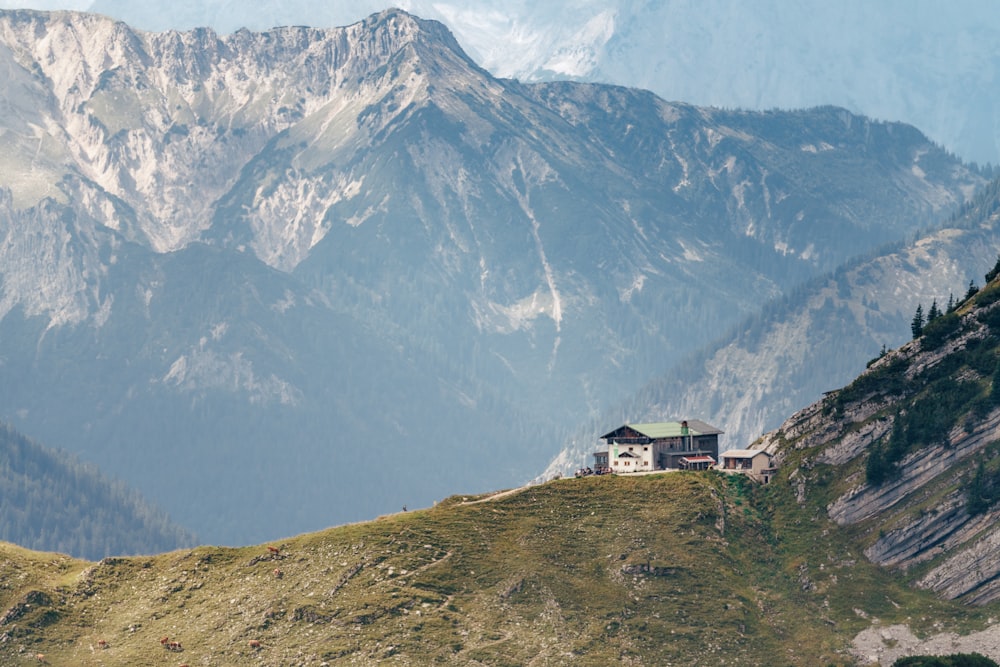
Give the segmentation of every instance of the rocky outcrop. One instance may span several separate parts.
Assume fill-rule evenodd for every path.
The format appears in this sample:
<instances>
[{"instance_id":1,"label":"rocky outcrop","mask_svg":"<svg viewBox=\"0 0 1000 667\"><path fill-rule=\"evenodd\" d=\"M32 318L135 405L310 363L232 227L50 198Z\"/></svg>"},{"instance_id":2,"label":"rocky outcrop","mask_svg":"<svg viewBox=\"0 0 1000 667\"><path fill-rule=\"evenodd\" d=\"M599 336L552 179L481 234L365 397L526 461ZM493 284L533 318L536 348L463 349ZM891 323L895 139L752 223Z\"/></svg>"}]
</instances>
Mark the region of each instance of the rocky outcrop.
<instances>
[{"instance_id":1,"label":"rocky outcrop","mask_svg":"<svg viewBox=\"0 0 1000 667\"><path fill-rule=\"evenodd\" d=\"M832 503L828 508L829 516L839 524L851 524L859 522L884 512L922 487L953 469L958 462L980 451L988 444L1000 438L1000 411L994 411L988 418L975 425L971 433L960 427L953 428L947 445L930 446L910 454L897 464L900 471L898 479L876 486L866 484L856 487Z\"/></svg>"},{"instance_id":2,"label":"rocky outcrop","mask_svg":"<svg viewBox=\"0 0 1000 667\"><path fill-rule=\"evenodd\" d=\"M860 419L861 424L857 429L844 433L841 437L824 449L816 458L817 463L833 465L842 465L862 454L872 443L881 439L891 430L892 418L878 419L871 420L863 418L864 412L858 411L852 413L849 418L853 421ZM876 406L872 401L865 405L870 410Z\"/></svg>"},{"instance_id":3,"label":"rocky outcrop","mask_svg":"<svg viewBox=\"0 0 1000 667\"><path fill-rule=\"evenodd\" d=\"M963 653L977 653L995 659L1000 659L1000 625L991 624L984 630L964 635L951 632L918 637L907 625L882 625L874 622L871 627L860 632L852 641L852 655L863 665L877 664L885 667L889 667L902 657L924 655L939 656Z\"/></svg>"},{"instance_id":4,"label":"rocky outcrop","mask_svg":"<svg viewBox=\"0 0 1000 667\"><path fill-rule=\"evenodd\" d=\"M868 559L882 565L905 567L934 557L955 543L951 540L969 519L964 507L965 503L960 493L954 493L931 512L920 516L911 523L886 533L864 552Z\"/></svg>"},{"instance_id":5,"label":"rocky outcrop","mask_svg":"<svg viewBox=\"0 0 1000 667\"><path fill-rule=\"evenodd\" d=\"M990 527L989 531L974 543L965 545L959 552L948 556L944 561L919 580L918 585L935 591L945 598L952 599L962 597L971 604L986 604L1000 598L1000 528ZM993 515L994 521L999 515Z\"/></svg>"},{"instance_id":6,"label":"rocky outcrop","mask_svg":"<svg viewBox=\"0 0 1000 667\"><path fill-rule=\"evenodd\" d=\"M298 27L220 35L206 29L185 32L145 33L98 15L18 11L0 13L0 36L17 71L34 71L47 88L49 105L44 123L61 126L70 155L55 153L47 166L54 181L64 174L77 174L99 187L106 207L104 223L159 252L176 250L199 238L212 224L215 204L236 183L241 169L273 139L306 119L349 142L353 134L380 130L354 122L358 112L391 93L403 105L425 86L426 74L415 72L402 81L385 69L392 58L409 47L461 51L440 24L423 23L401 12L390 12L350 27L326 30ZM260 239L257 243L262 258L286 270L294 267L326 232L319 222L333 201L356 194L355 178L327 184L310 177L310 166L302 164L289 193L279 187L260 193L248 216ZM297 225L287 225L289 208L312 212ZM15 195L22 204L29 202L30 192L15 185ZM316 158L306 150L306 162ZM128 206L111 206L116 199Z\"/></svg>"},{"instance_id":7,"label":"rocky outcrop","mask_svg":"<svg viewBox=\"0 0 1000 667\"><path fill-rule=\"evenodd\" d=\"M986 392L995 359L996 284L991 284L981 299L970 300L935 329L929 324L923 335L881 358L850 385L797 413L779 429L766 435L759 443L782 461L799 461L787 475L798 502L805 505L820 477L830 481L829 470L818 477L812 471L818 464L852 472L832 475L840 495L826 506L828 517L841 526L860 526L865 556L874 563L906 572L920 565L923 573L913 584L950 599L959 598L970 604L984 604L1000 598L1000 530L994 526L1000 515L998 507L971 516L968 506L969 487L978 465L992 460L1000 434L1000 410L995 407L995 388ZM857 463L867 464L874 446L889 448L896 437L907 438L911 448L901 460L892 460L892 475L878 483L869 483ZM958 412L944 416L953 425L943 440L927 444L921 434L912 432L915 424L931 428L935 421L911 410L931 411L938 400ZM974 396L955 408L943 392L958 391L963 385ZM898 437L893 422L905 418L901 425Z\"/></svg>"},{"instance_id":8,"label":"rocky outcrop","mask_svg":"<svg viewBox=\"0 0 1000 667\"><path fill-rule=\"evenodd\" d=\"M830 408L822 400L802 410L789 419L781 429L767 433L761 438L760 447L772 453L780 462L785 456L784 443L792 443L793 449L804 449L823 448L816 457L815 462L835 465L845 463L862 453L867 446L884 435L891 427L891 419L870 419L889 404L885 397L873 398L849 406L840 418L830 419Z\"/></svg>"}]
</instances>

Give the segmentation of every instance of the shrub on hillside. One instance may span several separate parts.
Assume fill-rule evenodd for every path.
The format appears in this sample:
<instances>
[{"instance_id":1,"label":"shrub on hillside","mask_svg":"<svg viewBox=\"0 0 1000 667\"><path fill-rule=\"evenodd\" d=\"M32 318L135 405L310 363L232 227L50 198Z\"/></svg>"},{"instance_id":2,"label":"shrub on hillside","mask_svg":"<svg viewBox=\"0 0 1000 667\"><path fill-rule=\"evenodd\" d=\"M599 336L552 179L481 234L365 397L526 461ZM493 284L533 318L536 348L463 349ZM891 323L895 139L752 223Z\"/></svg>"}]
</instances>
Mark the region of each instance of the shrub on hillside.
<instances>
[{"instance_id":1,"label":"shrub on hillside","mask_svg":"<svg viewBox=\"0 0 1000 667\"><path fill-rule=\"evenodd\" d=\"M911 656L900 658L893 663L893 667L1000 667L996 661L977 653L969 654L955 654L947 656Z\"/></svg>"}]
</instances>

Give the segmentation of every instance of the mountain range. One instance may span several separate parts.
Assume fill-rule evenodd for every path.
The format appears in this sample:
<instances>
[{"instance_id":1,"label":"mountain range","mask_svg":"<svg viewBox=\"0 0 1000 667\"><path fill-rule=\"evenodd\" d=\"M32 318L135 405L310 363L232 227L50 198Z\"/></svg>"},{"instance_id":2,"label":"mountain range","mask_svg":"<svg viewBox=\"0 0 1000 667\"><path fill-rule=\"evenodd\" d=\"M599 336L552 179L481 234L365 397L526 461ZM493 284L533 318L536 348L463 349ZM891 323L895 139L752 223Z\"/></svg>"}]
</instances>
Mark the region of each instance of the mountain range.
<instances>
[{"instance_id":1,"label":"mountain range","mask_svg":"<svg viewBox=\"0 0 1000 667\"><path fill-rule=\"evenodd\" d=\"M590 83L526 83L494 78L469 58L443 26L393 9L343 29L146 33L89 13L0 12L0 130L7 148L0 161L0 418L75 455L54 454L9 428L0 429L1 526L41 528L42 536L3 532L6 538L80 554L182 549L157 555L87 561L0 544L0 662L15 664L529 664L890 664L903 655L974 651L1000 659L998 519L1000 512L1000 180L960 161L908 125L875 121L835 107L779 112L729 111L668 102L644 91ZM765 448L779 471L767 486L715 471L564 479L519 486L549 463L548 478L588 460L598 432L623 421L691 415L725 427L724 446ZM129 482L206 540L258 546L187 548L195 537L76 456ZM380 514L377 520L285 537Z\"/></svg>"},{"instance_id":2,"label":"mountain range","mask_svg":"<svg viewBox=\"0 0 1000 667\"><path fill-rule=\"evenodd\" d=\"M890 0L878 3L850 0L834 4L813 1L789 5L778 0L743 3L731 0L652 2L645 0L581 0L541 3L514 1L499 7L484 0L401 0L393 5L448 26L468 53L494 75L527 81L578 80L624 85L651 90L665 99L726 108L797 109L833 104L870 117L911 123L964 160L1000 164L1000 139L995 92L1000 62L993 46L1000 37L1000 24L992 2L961 0L947 4ZM146 30L188 29L209 26L220 32L293 25L336 26L353 23L387 6L371 0L331 3L306 0L260 2L251 7L226 0L134 3L121 0L95 0L81 3L68 0L53 6L90 9Z\"/></svg>"},{"instance_id":3,"label":"mountain range","mask_svg":"<svg viewBox=\"0 0 1000 667\"><path fill-rule=\"evenodd\" d=\"M641 90L586 83L525 83L493 77L469 58L444 26L394 9L338 30L297 27L219 35L208 29L150 34L90 13L0 12L4 153L0 160L0 417L31 436L75 452L136 487L183 524L212 542L247 543L433 502L448 493L510 486L538 474L578 426L648 385L771 300L881 244L898 242L972 198L988 179L905 124L873 121L833 106L790 112L727 111L668 102Z\"/></svg>"}]
</instances>

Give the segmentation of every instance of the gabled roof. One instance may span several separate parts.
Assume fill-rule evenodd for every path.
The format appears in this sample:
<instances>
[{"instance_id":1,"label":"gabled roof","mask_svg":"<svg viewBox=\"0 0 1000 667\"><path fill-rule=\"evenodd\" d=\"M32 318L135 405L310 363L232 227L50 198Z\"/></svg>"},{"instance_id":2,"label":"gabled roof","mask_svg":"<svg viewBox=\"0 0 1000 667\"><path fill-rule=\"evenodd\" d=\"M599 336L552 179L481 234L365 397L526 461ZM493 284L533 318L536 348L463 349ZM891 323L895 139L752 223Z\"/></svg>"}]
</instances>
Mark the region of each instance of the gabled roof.
<instances>
[{"instance_id":1,"label":"gabled roof","mask_svg":"<svg viewBox=\"0 0 1000 667\"><path fill-rule=\"evenodd\" d=\"M722 457L729 458L734 458L751 459L760 454L767 454L770 458L770 454L764 450L760 449L731 449L721 454Z\"/></svg>"},{"instance_id":2,"label":"gabled roof","mask_svg":"<svg viewBox=\"0 0 1000 667\"><path fill-rule=\"evenodd\" d=\"M709 463L713 464L717 461L710 456L704 455L706 456L701 456L681 457L680 460L689 463Z\"/></svg>"},{"instance_id":3,"label":"gabled roof","mask_svg":"<svg viewBox=\"0 0 1000 667\"><path fill-rule=\"evenodd\" d=\"M678 421L635 424L627 424L600 437L604 439L619 437L625 437L628 430L634 431L640 435L653 439L676 437L681 437L682 422ZM687 419L689 434L694 436L718 434L724 433L723 431L700 420Z\"/></svg>"}]
</instances>

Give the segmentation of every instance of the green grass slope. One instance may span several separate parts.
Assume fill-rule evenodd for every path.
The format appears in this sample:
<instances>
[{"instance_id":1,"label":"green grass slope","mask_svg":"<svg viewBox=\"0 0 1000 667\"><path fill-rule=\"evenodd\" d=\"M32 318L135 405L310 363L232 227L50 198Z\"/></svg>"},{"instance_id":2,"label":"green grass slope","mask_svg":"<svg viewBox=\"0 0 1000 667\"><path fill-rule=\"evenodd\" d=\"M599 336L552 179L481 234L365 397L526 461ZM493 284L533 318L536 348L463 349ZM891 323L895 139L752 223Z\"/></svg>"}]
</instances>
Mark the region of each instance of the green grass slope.
<instances>
[{"instance_id":1,"label":"green grass slope","mask_svg":"<svg viewBox=\"0 0 1000 667\"><path fill-rule=\"evenodd\" d=\"M755 488L744 480L709 472L569 479L491 496L451 498L433 507L287 539L279 544L240 548L202 547L150 557L106 559L97 564L0 545L0 665L38 665L38 653L50 665L335 665L346 664L561 665L806 665L851 664L846 649L854 635L877 617L886 622L907 621L915 628L977 626L984 611L941 601L913 589L863 559L819 508L796 505L788 483Z\"/></svg>"}]
</instances>

